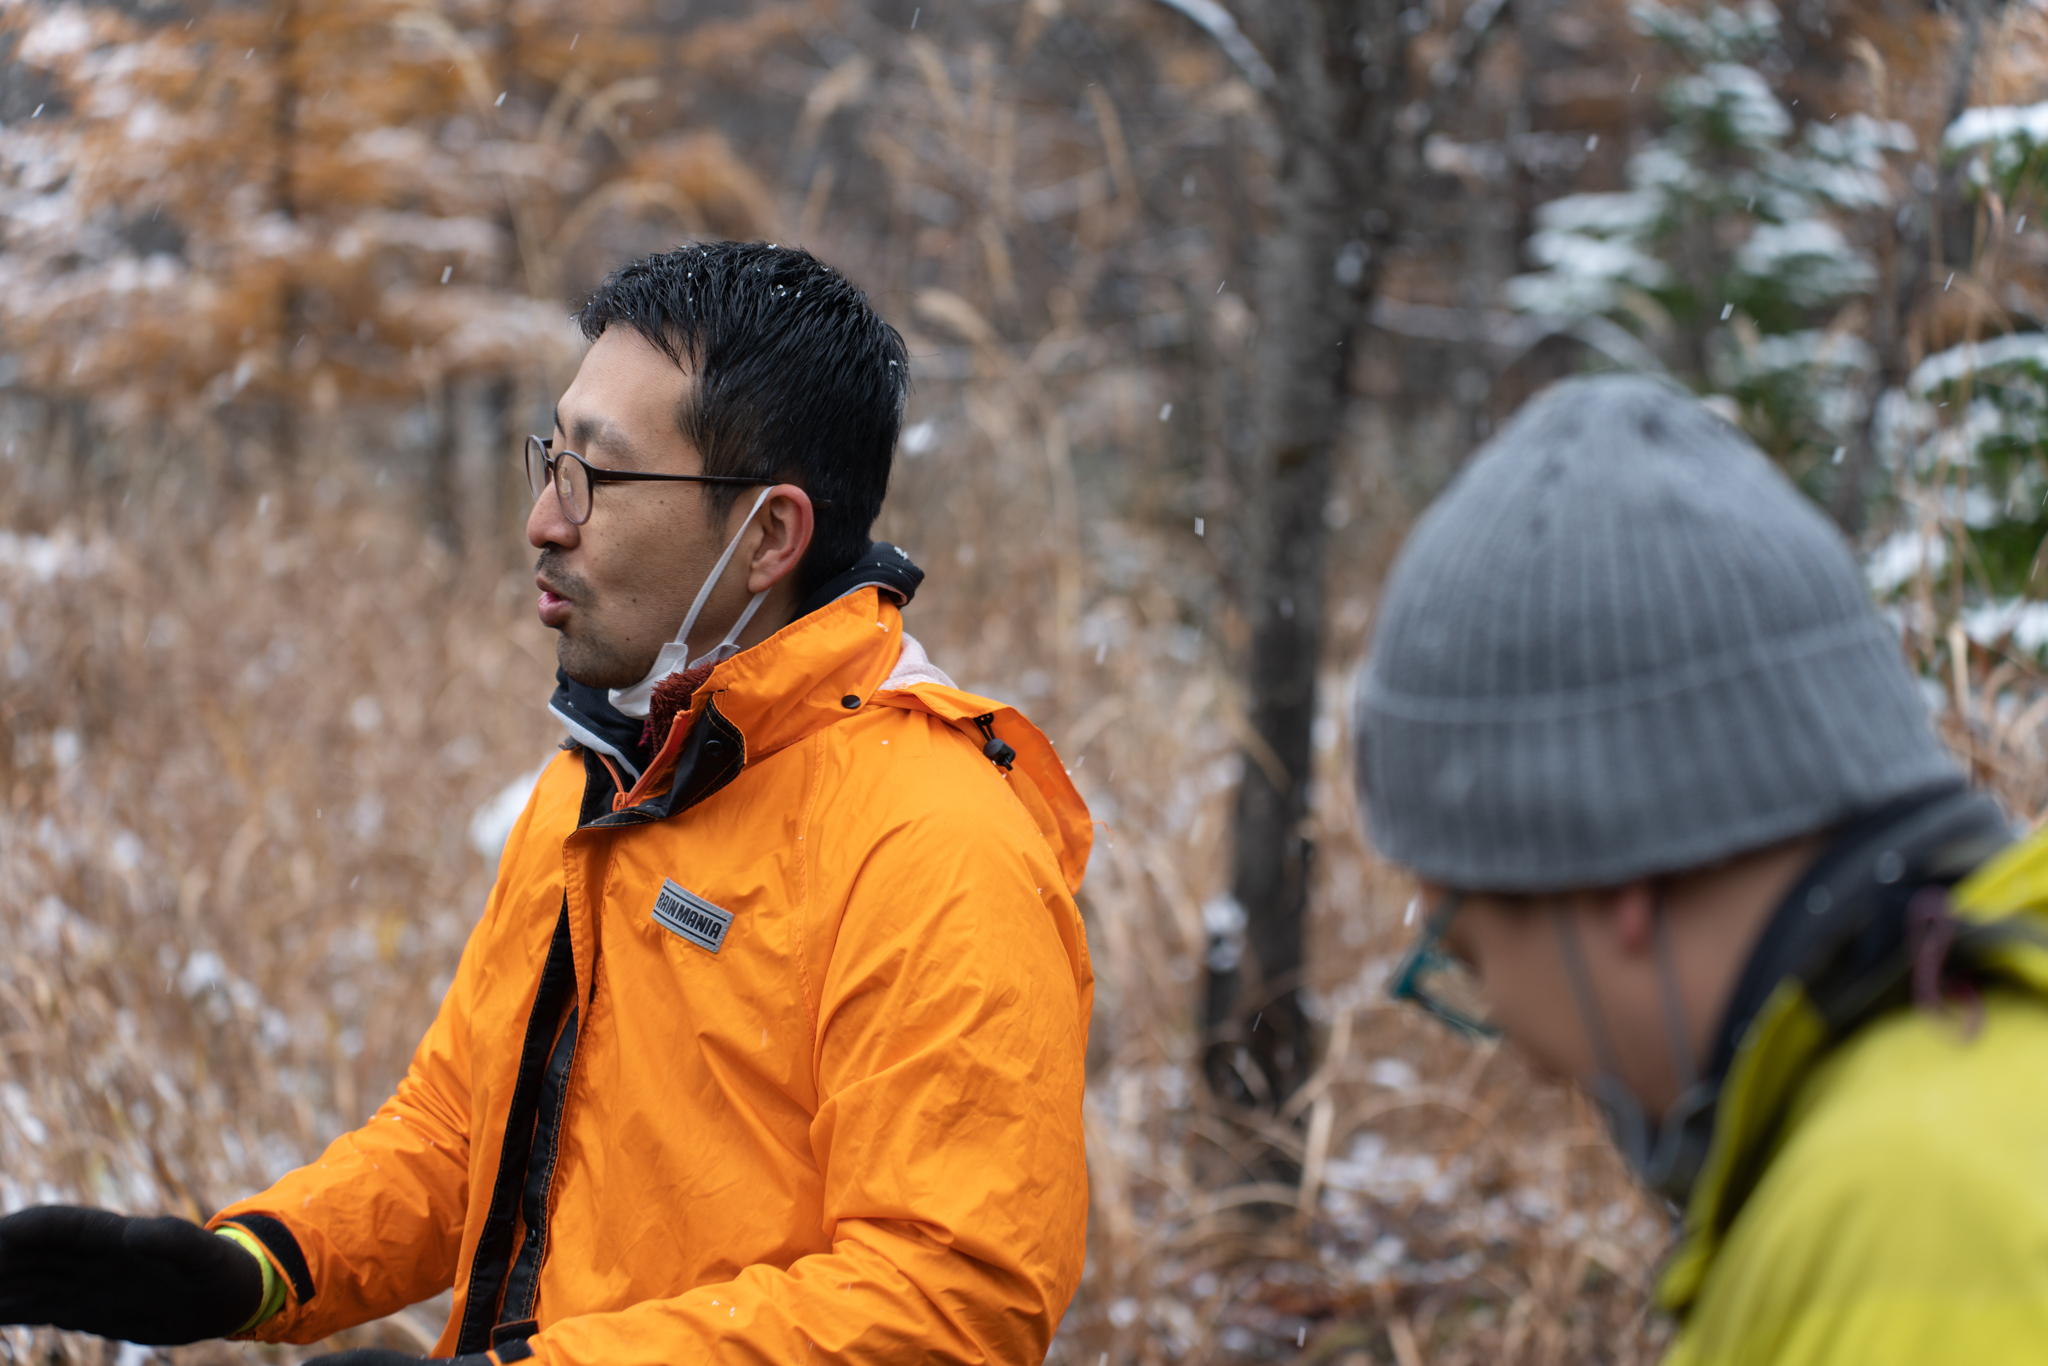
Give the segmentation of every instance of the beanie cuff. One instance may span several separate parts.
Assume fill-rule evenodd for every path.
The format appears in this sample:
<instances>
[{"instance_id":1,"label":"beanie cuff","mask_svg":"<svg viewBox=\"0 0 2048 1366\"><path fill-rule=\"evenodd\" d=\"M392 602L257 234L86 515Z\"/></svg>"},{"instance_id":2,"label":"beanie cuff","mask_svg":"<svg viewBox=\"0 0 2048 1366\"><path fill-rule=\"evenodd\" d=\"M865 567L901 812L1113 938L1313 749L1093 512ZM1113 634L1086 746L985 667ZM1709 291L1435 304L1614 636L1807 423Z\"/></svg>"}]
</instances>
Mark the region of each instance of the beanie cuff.
<instances>
[{"instance_id":1,"label":"beanie cuff","mask_svg":"<svg viewBox=\"0 0 2048 1366\"><path fill-rule=\"evenodd\" d=\"M1964 781L1953 760L1933 734L1893 633L1874 613L1597 688L1490 698L1423 697L1387 690L1369 665L1358 695L1359 779L1374 840L1385 855L1433 882L1469 891L1542 892L1602 886L1704 866L1812 832L1899 797Z\"/></svg>"}]
</instances>

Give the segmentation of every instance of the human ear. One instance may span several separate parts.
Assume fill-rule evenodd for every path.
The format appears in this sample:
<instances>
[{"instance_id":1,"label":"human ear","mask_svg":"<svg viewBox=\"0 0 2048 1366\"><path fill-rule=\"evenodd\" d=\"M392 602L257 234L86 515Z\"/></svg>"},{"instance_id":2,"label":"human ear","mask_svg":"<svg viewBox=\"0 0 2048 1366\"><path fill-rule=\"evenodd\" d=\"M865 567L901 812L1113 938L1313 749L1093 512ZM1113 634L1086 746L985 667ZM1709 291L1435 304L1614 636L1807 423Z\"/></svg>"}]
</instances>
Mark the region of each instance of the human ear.
<instances>
[{"instance_id":1,"label":"human ear","mask_svg":"<svg viewBox=\"0 0 2048 1366\"><path fill-rule=\"evenodd\" d=\"M1604 909L1611 922L1615 943L1625 956L1646 957L1653 952L1654 923L1657 907L1657 892L1650 882L1641 880L1623 885L1604 894L1608 904Z\"/></svg>"},{"instance_id":2,"label":"human ear","mask_svg":"<svg viewBox=\"0 0 2048 1366\"><path fill-rule=\"evenodd\" d=\"M755 519L760 535L748 558L747 590L750 594L765 591L785 579L800 563L811 542L815 528L814 510L807 492L794 485L783 484L772 487Z\"/></svg>"}]
</instances>

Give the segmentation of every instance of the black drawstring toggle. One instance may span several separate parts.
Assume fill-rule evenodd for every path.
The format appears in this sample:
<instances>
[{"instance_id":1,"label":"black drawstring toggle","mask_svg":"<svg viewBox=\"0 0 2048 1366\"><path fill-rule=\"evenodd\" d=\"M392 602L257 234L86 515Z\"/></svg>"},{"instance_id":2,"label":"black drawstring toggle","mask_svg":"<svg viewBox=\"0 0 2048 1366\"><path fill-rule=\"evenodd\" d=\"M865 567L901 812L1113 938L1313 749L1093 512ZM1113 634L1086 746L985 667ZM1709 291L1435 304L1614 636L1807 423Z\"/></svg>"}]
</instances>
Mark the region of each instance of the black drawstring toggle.
<instances>
[{"instance_id":1,"label":"black drawstring toggle","mask_svg":"<svg viewBox=\"0 0 2048 1366\"><path fill-rule=\"evenodd\" d=\"M995 736L993 728L994 713L990 713L974 718L974 722L986 739L983 753L993 764L1006 773L1011 769L1017 758L1014 748Z\"/></svg>"}]
</instances>

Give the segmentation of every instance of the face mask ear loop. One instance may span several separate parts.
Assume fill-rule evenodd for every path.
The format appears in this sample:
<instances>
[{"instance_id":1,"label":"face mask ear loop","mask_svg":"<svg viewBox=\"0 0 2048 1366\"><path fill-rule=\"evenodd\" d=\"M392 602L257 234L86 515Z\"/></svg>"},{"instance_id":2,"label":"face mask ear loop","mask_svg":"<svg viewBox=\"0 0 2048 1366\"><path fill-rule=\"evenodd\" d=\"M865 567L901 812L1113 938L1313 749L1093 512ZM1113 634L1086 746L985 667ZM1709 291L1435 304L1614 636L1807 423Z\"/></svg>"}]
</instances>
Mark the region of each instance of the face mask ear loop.
<instances>
[{"instance_id":1,"label":"face mask ear loop","mask_svg":"<svg viewBox=\"0 0 2048 1366\"><path fill-rule=\"evenodd\" d=\"M1566 910L1552 903L1551 914L1568 982L1601 1072L1619 1081L1619 1068L1598 1005L1576 933Z\"/></svg>"},{"instance_id":2,"label":"face mask ear loop","mask_svg":"<svg viewBox=\"0 0 2048 1366\"><path fill-rule=\"evenodd\" d=\"M613 705L627 716L644 717L649 713L653 688L665 677L688 666L688 639L704 606L734 555L747 527L773 490L772 486L762 491L748 515L701 586L674 639L662 646L648 674L631 688L611 690L609 696ZM713 653L723 651L750 619L766 594L757 594L733 631Z\"/></svg>"},{"instance_id":3,"label":"face mask ear loop","mask_svg":"<svg viewBox=\"0 0 2048 1366\"><path fill-rule=\"evenodd\" d=\"M1648 1179L1652 1163L1653 1131L1637 1097L1621 1079L1616 1057L1597 1002L1578 938L1567 912L1553 903L1551 913L1570 989L1595 1056L1598 1072L1590 1088L1591 1096L1606 1113L1611 1133L1625 1160L1638 1175Z\"/></svg>"},{"instance_id":4,"label":"face mask ear loop","mask_svg":"<svg viewBox=\"0 0 2048 1366\"><path fill-rule=\"evenodd\" d=\"M687 656L688 639L698 617L735 553L747 527L766 501L772 490L772 486L763 489L747 516L704 581L691 605L673 642L681 646ZM748 611L749 618L760 598L757 594L756 604L750 604Z\"/></svg>"},{"instance_id":5,"label":"face mask ear loop","mask_svg":"<svg viewBox=\"0 0 2048 1366\"><path fill-rule=\"evenodd\" d=\"M1652 932L1671 1055L1678 1074L1679 1091L1682 1095L1695 1084L1699 1076L1696 1056L1679 986L1677 967L1662 885L1658 885L1653 893L1652 916Z\"/></svg>"},{"instance_id":6,"label":"face mask ear loop","mask_svg":"<svg viewBox=\"0 0 2048 1366\"><path fill-rule=\"evenodd\" d=\"M708 653L690 662L689 667L694 668L708 662L717 663L739 652L737 640L765 600L769 590L764 589L754 595L724 639Z\"/></svg>"}]
</instances>

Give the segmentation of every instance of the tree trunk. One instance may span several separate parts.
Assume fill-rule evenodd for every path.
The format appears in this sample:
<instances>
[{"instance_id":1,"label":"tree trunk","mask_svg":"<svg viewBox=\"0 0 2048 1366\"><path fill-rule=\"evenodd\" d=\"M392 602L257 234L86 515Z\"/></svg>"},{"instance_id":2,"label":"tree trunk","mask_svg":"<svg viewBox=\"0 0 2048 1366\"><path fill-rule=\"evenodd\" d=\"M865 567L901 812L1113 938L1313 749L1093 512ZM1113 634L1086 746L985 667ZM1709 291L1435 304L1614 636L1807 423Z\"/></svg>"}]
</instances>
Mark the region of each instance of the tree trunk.
<instances>
[{"instance_id":1,"label":"tree trunk","mask_svg":"<svg viewBox=\"0 0 2048 1366\"><path fill-rule=\"evenodd\" d=\"M429 393L430 435L424 458L422 508L429 532L459 561L462 552L463 540L458 495L457 465L459 456L460 427L458 415L457 383L453 377L442 375Z\"/></svg>"},{"instance_id":2,"label":"tree trunk","mask_svg":"<svg viewBox=\"0 0 2048 1366\"><path fill-rule=\"evenodd\" d=\"M484 423L488 509L487 553L494 569L502 562L514 566L524 557L514 549L513 530L524 525L531 501L520 455L524 433L518 430L517 387L509 373L491 377L484 391Z\"/></svg>"},{"instance_id":3,"label":"tree trunk","mask_svg":"<svg viewBox=\"0 0 2048 1366\"><path fill-rule=\"evenodd\" d=\"M1395 115L1405 97L1402 4L1382 0L1302 0L1263 9L1257 35L1279 78L1269 93L1282 139L1271 227L1261 246L1257 284L1261 331L1257 354L1255 462L1247 495L1249 563L1242 602L1249 629L1246 712L1249 731L1235 815L1231 900L1212 904L1205 1015L1207 1079L1219 1097L1241 1104L1276 1105L1306 1080L1314 1059L1299 995L1313 849L1305 831L1324 619L1327 523L1334 449L1345 422L1348 364L1393 230Z\"/></svg>"},{"instance_id":4,"label":"tree trunk","mask_svg":"<svg viewBox=\"0 0 2048 1366\"><path fill-rule=\"evenodd\" d=\"M1933 251L1942 250L1963 269L1969 269L1968 235L1964 232L1962 251L1939 229L1947 207L1962 203L1960 162L1946 165L1923 203L1900 213L1891 223L1892 264L1873 301L1876 364L1863 394L1863 417L1850 444L1830 499L1830 513L1845 536L1855 539L1863 532L1870 501L1870 477L1875 468L1879 400L1888 389L1903 388L1910 374L1911 321L1930 276ZM1982 0L1963 0L1962 33L1955 55L1944 127L1953 124L1967 108L1981 47L1984 10Z\"/></svg>"}]
</instances>

